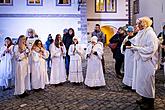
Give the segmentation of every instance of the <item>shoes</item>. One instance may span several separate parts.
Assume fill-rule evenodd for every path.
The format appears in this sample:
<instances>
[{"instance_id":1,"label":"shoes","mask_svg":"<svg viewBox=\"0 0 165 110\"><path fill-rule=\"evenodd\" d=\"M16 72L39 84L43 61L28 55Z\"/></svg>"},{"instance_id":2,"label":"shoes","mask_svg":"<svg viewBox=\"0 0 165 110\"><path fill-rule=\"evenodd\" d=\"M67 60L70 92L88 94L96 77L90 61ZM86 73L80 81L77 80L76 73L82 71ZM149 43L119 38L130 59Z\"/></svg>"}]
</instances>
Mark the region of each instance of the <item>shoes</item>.
<instances>
[{"instance_id":1,"label":"shoes","mask_svg":"<svg viewBox=\"0 0 165 110\"><path fill-rule=\"evenodd\" d=\"M129 86L125 85L121 88L128 90L132 90L133 89Z\"/></svg>"},{"instance_id":2,"label":"shoes","mask_svg":"<svg viewBox=\"0 0 165 110\"><path fill-rule=\"evenodd\" d=\"M149 104L147 103L143 103L145 104L141 104L140 107L141 110L154 110L154 105Z\"/></svg>"},{"instance_id":3,"label":"shoes","mask_svg":"<svg viewBox=\"0 0 165 110\"><path fill-rule=\"evenodd\" d=\"M136 102L139 106L140 105L144 103L144 99L143 98L139 100L136 100Z\"/></svg>"},{"instance_id":4,"label":"shoes","mask_svg":"<svg viewBox=\"0 0 165 110\"><path fill-rule=\"evenodd\" d=\"M25 91L23 94L18 95L19 98L23 98L29 95L29 93L28 95Z\"/></svg>"},{"instance_id":5,"label":"shoes","mask_svg":"<svg viewBox=\"0 0 165 110\"><path fill-rule=\"evenodd\" d=\"M38 89L34 89L35 92L43 91L45 89L40 88Z\"/></svg>"},{"instance_id":6,"label":"shoes","mask_svg":"<svg viewBox=\"0 0 165 110\"><path fill-rule=\"evenodd\" d=\"M136 102L140 107L141 110L154 110L154 98L150 98L142 97L142 99L141 100L137 100Z\"/></svg>"}]
</instances>

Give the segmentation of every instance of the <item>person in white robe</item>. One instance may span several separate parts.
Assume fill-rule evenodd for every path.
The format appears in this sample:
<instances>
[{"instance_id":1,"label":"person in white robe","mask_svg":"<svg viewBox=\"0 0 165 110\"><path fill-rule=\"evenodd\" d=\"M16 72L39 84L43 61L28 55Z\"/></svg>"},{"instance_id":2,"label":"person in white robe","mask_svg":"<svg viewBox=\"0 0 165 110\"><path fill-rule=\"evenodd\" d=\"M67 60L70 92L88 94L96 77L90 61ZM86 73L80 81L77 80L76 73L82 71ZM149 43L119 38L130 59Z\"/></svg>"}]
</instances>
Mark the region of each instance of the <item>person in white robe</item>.
<instances>
[{"instance_id":1,"label":"person in white robe","mask_svg":"<svg viewBox=\"0 0 165 110\"><path fill-rule=\"evenodd\" d=\"M74 36L73 39L73 43L74 44L70 45L69 49L68 54L70 57L69 73L68 81L69 80L71 82L78 83L83 82L83 77L82 68L82 64L83 50L81 46L81 45L78 44L79 41L77 36Z\"/></svg>"},{"instance_id":2,"label":"person in white robe","mask_svg":"<svg viewBox=\"0 0 165 110\"><path fill-rule=\"evenodd\" d=\"M42 44L41 40L36 40L33 45L32 48L31 52L32 58L32 71L31 75L32 73L31 77L32 89L39 90L40 90L44 89L46 84L49 84L48 76L47 72L47 68L46 59L48 58L49 54L49 52L45 49L44 48Z\"/></svg>"},{"instance_id":3,"label":"person in white robe","mask_svg":"<svg viewBox=\"0 0 165 110\"><path fill-rule=\"evenodd\" d=\"M131 46L131 42L133 42L134 38L134 30L133 26L128 26L126 30L127 31L127 35L125 39L123 41L121 47L121 53L124 54L124 75L123 79L122 83L123 82L125 86L122 87L125 89L131 89L132 85L133 77L133 72L134 56L134 52L132 50L128 49L127 50L127 46Z\"/></svg>"},{"instance_id":4,"label":"person in white robe","mask_svg":"<svg viewBox=\"0 0 165 110\"><path fill-rule=\"evenodd\" d=\"M27 95L26 90L31 90L30 81L30 77L29 73L30 74L28 70L29 70L28 67L28 55L30 51L26 46L26 37L24 35L20 35L18 39L18 44L14 46L14 53L15 65L16 63L15 68L16 68L15 73L16 71L15 76L15 90L14 95L19 95L17 96L23 97Z\"/></svg>"},{"instance_id":5,"label":"person in white robe","mask_svg":"<svg viewBox=\"0 0 165 110\"><path fill-rule=\"evenodd\" d=\"M12 53L13 48L12 41L10 37L6 37L5 40L5 44L0 50L0 86L4 89L2 90L6 90L6 89L11 87L12 86L12 82L14 79L14 75L12 65L13 61L12 63L13 59L12 61L13 57L13 51Z\"/></svg>"},{"instance_id":6,"label":"person in white robe","mask_svg":"<svg viewBox=\"0 0 165 110\"><path fill-rule=\"evenodd\" d=\"M103 72L102 63L101 61L103 53L103 48L102 44L98 43L97 44L97 40L98 40L96 36L93 36L91 39L91 44L89 44L87 48L85 57L87 58L87 69L85 81L85 85L87 85L89 87L95 87L104 86L106 85Z\"/></svg>"},{"instance_id":7,"label":"person in white robe","mask_svg":"<svg viewBox=\"0 0 165 110\"><path fill-rule=\"evenodd\" d=\"M132 49L135 53L134 54L135 59L134 61L136 65L134 65L134 67L136 74L136 91L142 98L141 100L137 100L137 103L140 105L141 109L145 109L146 110L150 109L154 109L155 88L155 71L157 70L158 64L158 53L159 41L154 31L150 26L152 25L152 21L150 18L146 17L142 17L137 20L137 24L139 28L140 29L138 33L135 37L135 44L133 45L131 45L131 51Z\"/></svg>"},{"instance_id":8,"label":"person in white robe","mask_svg":"<svg viewBox=\"0 0 165 110\"><path fill-rule=\"evenodd\" d=\"M28 60L29 66L28 64L29 68L28 68L31 74L32 72L32 62L31 49L35 41L38 40L38 35L36 35L35 30L31 28L27 29L27 30L26 34L27 33L26 37L27 35L26 45L30 51L29 56L28 54L28 58L29 62Z\"/></svg>"},{"instance_id":9,"label":"person in white robe","mask_svg":"<svg viewBox=\"0 0 165 110\"><path fill-rule=\"evenodd\" d=\"M62 41L61 36L60 34L57 34L55 40L55 42L51 44L49 50L50 48L50 51L52 63L51 73L50 78L50 84L57 84L64 83L66 80L66 75L65 62L64 58L66 55L66 49Z\"/></svg>"}]
</instances>

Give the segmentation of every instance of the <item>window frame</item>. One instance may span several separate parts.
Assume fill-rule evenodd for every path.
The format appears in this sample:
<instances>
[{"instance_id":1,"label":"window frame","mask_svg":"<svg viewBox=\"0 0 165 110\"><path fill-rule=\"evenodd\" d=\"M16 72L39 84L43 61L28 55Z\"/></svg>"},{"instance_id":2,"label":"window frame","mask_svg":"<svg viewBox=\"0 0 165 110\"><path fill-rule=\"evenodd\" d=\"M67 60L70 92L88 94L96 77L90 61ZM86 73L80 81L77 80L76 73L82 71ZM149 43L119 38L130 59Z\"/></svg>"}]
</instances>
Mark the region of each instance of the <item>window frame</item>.
<instances>
[{"instance_id":1,"label":"window frame","mask_svg":"<svg viewBox=\"0 0 165 110\"><path fill-rule=\"evenodd\" d=\"M13 0L10 0L10 3L0 3L0 6L13 6ZM2 0L5 1L7 0Z\"/></svg>"},{"instance_id":2,"label":"window frame","mask_svg":"<svg viewBox=\"0 0 165 110\"><path fill-rule=\"evenodd\" d=\"M133 13L135 14L139 14L139 0L135 0L134 2L133 0Z\"/></svg>"},{"instance_id":3,"label":"window frame","mask_svg":"<svg viewBox=\"0 0 165 110\"><path fill-rule=\"evenodd\" d=\"M97 11L96 8L96 4L97 0L95 0L95 13L117 13L117 0L115 0L115 11L107 11L107 0L105 0L105 2L104 7L105 11Z\"/></svg>"},{"instance_id":4,"label":"window frame","mask_svg":"<svg viewBox=\"0 0 165 110\"><path fill-rule=\"evenodd\" d=\"M43 0L40 0L40 4L32 3L34 4L29 3L29 0L27 0L27 6L43 6Z\"/></svg>"},{"instance_id":5,"label":"window frame","mask_svg":"<svg viewBox=\"0 0 165 110\"><path fill-rule=\"evenodd\" d=\"M57 3L60 1L58 0L56 0L56 6L71 6L71 5L71 0L67 0L70 1L70 3L68 4L61 4Z\"/></svg>"}]
</instances>

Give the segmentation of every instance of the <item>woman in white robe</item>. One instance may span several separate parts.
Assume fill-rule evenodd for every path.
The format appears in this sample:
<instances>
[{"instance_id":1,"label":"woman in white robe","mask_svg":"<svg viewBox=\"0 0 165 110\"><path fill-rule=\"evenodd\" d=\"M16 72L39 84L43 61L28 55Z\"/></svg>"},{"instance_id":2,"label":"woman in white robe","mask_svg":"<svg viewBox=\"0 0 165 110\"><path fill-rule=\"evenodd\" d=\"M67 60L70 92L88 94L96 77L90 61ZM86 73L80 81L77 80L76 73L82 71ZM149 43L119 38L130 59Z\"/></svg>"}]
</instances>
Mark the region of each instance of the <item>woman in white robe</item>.
<instances>
[{"instance_id":1,"label":"woman in white robe","mask_svg":"<svg viewBox=\"0 0 165 110\"><path fill-rule=\"evenodd\" d=\"M62 83L66 81L66 75L65 62L64 58L66 54L66 49L62 41L61 36L60 34L57 34L55 40L55 42L51 44L49 49L50 49L51 58L52 62L50 80L50 84L58 84Z\"/></svg>"},{"instance_id":2,"label":"woman in white robe","mask_svg":"<svg viewBox=\"0 0 165 110\"><path fill-rule=\"evenodd\" d=\"M14 79L14 77L13 74L14 76L12 65L13 61L12 63L13 53L12 51L13 49L12 41L10 37L6 37L5 40L5 44L0 50L0 86L2 86L4 90L10 87L13 79Z\"/></svg>"},{"instance_id":3,"label":"woman in white robe","mask_svg":"<svg viewBox=\"0 0 165 110\"><path fill-rule=\"evenodd\" d=\"M127 46L131 46L131 42L133 42L134 38L133 39L134 35L133 31L134 33L134 28L132 26L128 26L127 31L127 35L129 36L125 36L127 37L123 40L121 47L121 53L124 54L124 73L123 82L125 86L123 87L126 89L131 89L132 85L133 77L133 72L134 56L134 52L131 50L127 48Z\"/></svg>"},{"instance_id":4,"label":"woman in white robe","mask_svg":"<svg viewBox=\"0 0 165 110\"><path fill-rule=\"evenodd\" d=\"M91 39L91 43L87 48L86 52L87 64L87 69L85 81L85 85L87 85L89 87L95 87L104 86L106 85L105 82L103 71L101 59L102 59L103 51L103 49L102 44L97 43L97 37L95 36L94 35Z\"/></svg>"},{"instance_id":5,"label":"woman in white robe","mask_svg":"<svg viewBox=\"0 0 165 110\"><path fill-rule=\"evenodd\" d=\"M14 53L15 63L16 65L15 66L16 68L15 73L16 71L15 76L15 90L14 95L19 95L17 96L24 97L26 94L26 90L31 90L30 83L30 74L28 70L29 70L28 67L28 58L29 50L26 46L26 37L23 35L21 35L18 39L18 45L15 45L14 48Z\"/></svg>"},{"instance_id":6,"label":"woman in white robe","mask_svg":"<svg viewBox=\"0 0 165 110\"><path fill-rule=\"evenodd\" d=\"M152 23L152 19L151 21L150 18L146 17L141 17L143 18L138 19L137 23L139 27L140 30L136 36L136 40L134 45L131 46L131 51L132 49L135 53L135 60L136 64L134 67L136 74L136 91L142 98L141 100L137 101L138 105L139 103L142 109L153 109L154 107L155 89L155 72L158 66L158 50L159 42L155 33L151 27L150 27Z\"/></svg>"},{"instance_id":7,"label":"woman in white robe","mask_svg":"<svg viewBox=\"0 0 165 110\"><path fill-rule=\"evenodd\" d=\"M78 83L83 82L83 78L82 67L82 63L83 49L82 50L81 45L78 44L78 37L74 36L76 37L73 37L73 43L74 44L70 45L69 49L68 54L70 57L69 73L68 81L69 80L71 82L73 82Z\"/></svg>"},{"instance_id":8,"label":"woman in white robe","mask_svg":"<svg viewBox=\"0 0 165 110\"><path fill-rule=\"evenodd\" d=\"M31 81L32 89L36 89L34 90L40 89L44 89L46 84L49 84L47 71L46 60L48 58L49 54L50 53L46 50L44 48L42 44L41 40L36 40L33 45L32 48L31 54L32 58L32 74Z\"/></svg>"}]
</instances>

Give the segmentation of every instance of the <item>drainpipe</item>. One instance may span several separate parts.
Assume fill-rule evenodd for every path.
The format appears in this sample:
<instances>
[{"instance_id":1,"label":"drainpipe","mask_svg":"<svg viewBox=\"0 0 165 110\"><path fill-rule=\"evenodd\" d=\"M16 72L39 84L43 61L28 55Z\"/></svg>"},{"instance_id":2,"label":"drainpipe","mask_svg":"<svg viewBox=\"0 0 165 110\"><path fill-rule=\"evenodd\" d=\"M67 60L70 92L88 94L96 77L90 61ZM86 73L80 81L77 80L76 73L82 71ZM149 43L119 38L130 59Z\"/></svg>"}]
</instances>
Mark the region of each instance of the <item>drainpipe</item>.
<instances>
[{"instance_id":1,"label":"drainpipe","mask_svg":"<svg viewBox=\"0 0 165 110\"><path fill-rule=\"evenodd\" d=\"M128 0L128 24L131 25L131 0Z\"/></svg>"}]
</instances>

